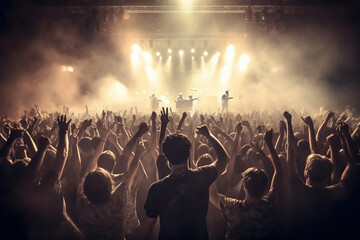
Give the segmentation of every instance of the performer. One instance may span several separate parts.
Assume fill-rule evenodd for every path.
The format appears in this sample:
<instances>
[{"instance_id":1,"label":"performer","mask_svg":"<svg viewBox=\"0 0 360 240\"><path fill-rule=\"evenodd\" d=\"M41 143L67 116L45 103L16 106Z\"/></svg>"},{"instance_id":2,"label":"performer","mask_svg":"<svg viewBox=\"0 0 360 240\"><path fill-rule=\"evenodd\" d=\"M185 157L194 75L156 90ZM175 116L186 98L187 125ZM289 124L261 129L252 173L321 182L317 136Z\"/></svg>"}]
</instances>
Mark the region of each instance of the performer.
<instances>
[{"instance_id":1,"label":"performer","mask_svg":"<svg viewBox=\"0 0 360 240\"><path fill-rule=\"evenodd\" d=\"M179 95L176 99L175 101L176 105L176 110L182 111L184 109L184 105L185 101L182 94L183 93L179 93Z\"/></svg>"},{"instance_id":2,"label":"performer","mask_svg":"<svg viewBox=\"0 0 360 240\"><path fill-rule=\"evenodd\" d=\"M222 108L221 112L228 112L228 101L229 99L233 99L233 97L229 97L229 90L228 90L224 92L226 93L224 94L223 94L221 98L222 102Z\"/></svg>"},{"instance_id":3,"label":"performer","mask_svg":"<svg viewBox=\"0 0 360 240\"><path fill-rule=\"evenodd\" d=\"M159 102L161 102L161 100L155 96L154 92L150 97L150 102L152 111L158 111L159 107Z\"/></svg>"},{"instance_id":4,"label":"performer","mask_svg":"<svg viewBox=\"0 0 360 240\"><path fill-rule=\"evenodd\" d=\"M189 95L188 99L185 100L185 110L187 111L191 111L193 107L193 101L198 100L198 98L193 98L193 96L191 95Z\"/></svg>"}]
</instances>

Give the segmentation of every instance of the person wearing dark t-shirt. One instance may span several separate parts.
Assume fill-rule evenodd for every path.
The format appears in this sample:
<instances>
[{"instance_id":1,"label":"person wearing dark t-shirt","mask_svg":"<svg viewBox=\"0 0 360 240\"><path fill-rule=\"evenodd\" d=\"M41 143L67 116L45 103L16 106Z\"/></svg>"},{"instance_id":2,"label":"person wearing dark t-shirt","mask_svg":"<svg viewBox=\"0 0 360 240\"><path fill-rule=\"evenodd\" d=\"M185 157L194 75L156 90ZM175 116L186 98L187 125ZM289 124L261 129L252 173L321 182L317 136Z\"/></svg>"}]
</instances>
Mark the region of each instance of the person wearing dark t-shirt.
<instances>
[{"instance_id":1,"label":"person wearing dark t-shirt","mask_svg":"<svg viewBox=\"0 0 360 240\"><path fill-rule=\"evenodd\" d=\"M145 205L146 215L151 218L155 218L160 217L160 228L159 239L208 239L208 234L206 224L206 215L208 207L209 195L209 187L215 180L225 169L228 160L228 156L225 150L218 140L211 134L206 126L197 127L197 133L206 137L212 145L215 150L218 159L210 165L201 167L196 169L189 169L187 162L190 155L191 144L188 138L182 134L173 134L167 137L163 145L163 151L170 164L171 170L171 174L163 179L152 184L148 191L147 199Z\"/></svg>"}]
</instances>

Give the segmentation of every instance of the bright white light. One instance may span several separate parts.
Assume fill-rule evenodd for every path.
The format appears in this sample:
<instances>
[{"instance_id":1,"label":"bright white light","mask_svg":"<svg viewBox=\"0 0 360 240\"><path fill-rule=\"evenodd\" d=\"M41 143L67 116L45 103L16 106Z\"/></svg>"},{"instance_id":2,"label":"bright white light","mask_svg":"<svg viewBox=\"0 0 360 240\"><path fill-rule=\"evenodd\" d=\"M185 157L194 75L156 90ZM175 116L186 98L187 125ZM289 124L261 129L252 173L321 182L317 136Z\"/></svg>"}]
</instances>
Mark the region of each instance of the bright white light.
<instances>
[{"instance_id":1,"label":"bright white light","mask_svg":"<svg viewBox=\"0 0 360 240\"><path fill-rule=\"evenodd\" d=\"M165 105L169 105L170 101L167 99L166 99L163 101Z\"/></svg>"},{"instance_id":2,"label":"bright white light","mask_svg":"<svg viewBox=\"0 0 360 240\"><path fill-rule=\"evenodd\" d=\"M227 48L225 55L225 60L227 65L231 65L235 54L235 47L233 45L229 45Z\"/></svg>"},{"instance_id":3,"label":"bright white light","mask_svg":"<svg viewBox=\"0 0 360 240\"><path fill-rule=\"evenodd\" d=\"M155 70L154 72L154 69L149 65L147 65L145 71L146 69L146 74L148 79L151 84L155 84L157 81L157 75Z\"/></svg>"},{"instance_id":4,"label":"bright white light","mask_svg":"<svg viewBox=\"0 0 360 240\"><path fill-rule=\"evenodd\" d=\"M194 60L194 56L192 56L192 60Z\"/></svg>"},{"instance_id":5,"label":"bright white light","mask_svg":"<svg viewBox=\"0 0 360 240\"><path fill-rule=\"evenodd\" d=\"M146 52L143 52L143 55L144 61L146 65L147 66L151 64L152 59L150 53Z\"/></svg>"},{"instance_id":6,"label":"bright white light","mask_svg":"<svg viewBox=\"0 0 360 240\"><path fill-rule=\"evenodd\" d=\"M172 53L172 49L169 48L168 51L168 53Z\"/></svg>"},{"instance_id":7,"label":"bright white light","mask_svg":"<svg viewBox=\"0 0 360 240\"><path fill-rule=\"evenodd\" d=\"M245 71L249 63L250 59L250 57L246 54L242 54L240 57L239 62L239 66L238 64L240 71Z\"/></svg>"},{"instance_id":8,"label":"bright white light","mask_svg":"<svg viewBox=\"0 0 360 240\"><path fill-rule=\"evenodd\" d=\"M137 68L138 67L140 63L139 54L135 52L134 51L131 55L131 61L134 68Z\"/></svg>"},{"instance_id":9,"label":"bright white light","mask_svg":"<svg viewBox=\"0 0 360 240\"><path fill-rule=\"evenodd\" d=\"M208 52L206 51L204 51L204 56L208 56Z\"/></svg>"},{"instance_id":10,"label":"bright white light","mask_svg":"<svg viewBox=\"0 0 360 240\"><path fill-rule=\"evenodd\" d=\"M227 85L231 72L231 67L227 65L226 65L222 68L221 73L221 86L223 87Z\"/></svg>"},{"instance_id":11,"label":"bright white light","mask_svg":"<svg viewBox=\"0 0 360 240\"><path fill-rule=\"evenodd\" d=\"M70 66L68 66L67 69L68 72L74 72L74 68Z\"/></svg>"},{"instance_id":12,"label":"bright white light","mask_svg":"<svg viewBox=\"0 0 360 240\"><path fill-rule=\"evenodd\" d=\"M132 47L132 51L138 53L141 51L141 50L138 44L133 44Z\"/></svg>"},{"instance_id":13,"label":"bright white light","mask_svg":"<svg viewBox=\"0 0 360 240\"><path fill-rule=\"evenodd\" d=\"M217 52L216 55L219 56L222 54L219 52Z\"/></svg>"},{"instance_id":14,"label":"bright white light","mask_svg":"<svg viewBox=\"0 0 360 240\"><path fill-rule=\"evenodd\" d=\"M156 56L160 56L160 52L156 52Z\"/></svg>"},{"instance_id":15,"label":"bright white light","mask_svg":"<svg viewBox=\"0 0 360 240\"><path fill-rule=\"evenodd\" d=\"M191 50L191 53L195 53L195 49L193 47Z\"/></svg>"},{"instance_id":16,"label":"bright white light","mask_svg":"<svg viewBox=\"0 0 360 240\"><path fill-rule=\"evenodd\" d=\"M184 55L184 51L182 50L180 50L179 53L180 56L183 56Z\"/></svg>"},{"instance_id":17,"label":"bright white light","mask_svg":"<svg viewBox=\"0 0 360 240\"><path fill-rule=\"evenodd\" d=\"M146 91L144 89L142 93L145 94L146 94Z\"/></svg>"}]
</instances>

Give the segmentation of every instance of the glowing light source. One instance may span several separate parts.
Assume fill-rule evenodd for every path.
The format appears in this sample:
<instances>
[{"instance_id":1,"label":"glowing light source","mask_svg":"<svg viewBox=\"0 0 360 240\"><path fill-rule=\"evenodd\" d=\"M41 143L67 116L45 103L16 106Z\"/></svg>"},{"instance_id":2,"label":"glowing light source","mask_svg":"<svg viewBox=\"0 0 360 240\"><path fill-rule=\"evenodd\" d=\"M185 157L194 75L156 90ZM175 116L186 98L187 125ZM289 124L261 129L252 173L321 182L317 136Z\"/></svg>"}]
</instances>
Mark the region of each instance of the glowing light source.
<instances>
[{"instance_id":1,"label":"glowing light source","mask_svg":"<svg viewBox=\"0 0 360 240\"><path fill-rule=\"evenodd\" d=\"M195 53L195 49L193 47L191 50L191 53Z\"/></svg>"},{"instance_id":2,"label":"glowing light source","mask_svg":"<svg viewBox=\"0 0 360 240\"><path fill-rule=\"evenodd\" d=\"M220 82L222 87L226 86L228 82L231 72L231 67L227 65L226 65L222 68L221 73L221 82Z\"/></svg>"},{"instance_id":3,"label":"glowing light source","mask_svg":"<svg viewBox=\"0 0 360 240\"><path fill-rule=\"evenodd\" d=\"M219 52L217 52L216 55L219 56L222 54Z\"/></svg>"},{"instance_id":4,"label":"glowing light source","mask_svg":"<svg viewBox=\"0 0 360 240\"><path fill-rule=\"evenodd\" d=\"M192 60L194 60L194 56L192 56Z\"/></svg>"},{"instance_id":5,"label":"glowing light source","mask_svg":"<svg viewBox=\"0 0 360 240\"><path fill-rule=\"evenodd\" d=\"M160 56L160 52L156 52L156 56Z\"/></svg>"},{"instance_id":6,"label":"glowing light source","mask_svg":"<svg viewBox=\"0 0 360 240\"><path fill-rule=\"evenodd\" d=\"M180 50L179 53L180 56L183 56L184 55L184 51L182 50Z\"/></svg>"},{"instance_id":7,"label":"glowing light source","mask_svg":"<svg viewBox=\"0 0 360 240\"><path fill-rule=\"evenodd\" d=\"M204 51L204 56L208 56L208 52L206 51Z\"/></svg>"},{"instance_id":8,"label":"glowing light source","mask_svg":"<svg viewBox=\"0 0 360 240\"><path fill-rule=\"evenodd\" d=\"M63 72L67 71L67 67L63 65L62 67L61 65L61 69Z\"/></svg>"},{"instance_id":9,"label":"glowing light source","mask_svg":"<svg viewBox=\"0 0 360 240\"><path fill-rule=\"evenodd\" d=\"M233 45L229 45L227 48L225 55L225 60L227 65L231 65L232 62L235 54L235 47Z\"/></svg>"},{"instance_id":10,"label":"glowing light source","mask_svg":"<svg viewBox=\"0 0 360 240\"><path fill-rule=\"evenodd\" d=\"M144 61L147 66L151 64L152 59L150 53L146 52L143 52L143 55Z\"/></svg>"},{"instance_id":11,"label":"glowing light source","mask_svg":"<svg viewBox=\"0 0 360 240\"><path fill-rule=\"evenodd\" d=\"M141 50L138 44L133 44L132 47L132 51L138 53L141 51Z\"/></svg>"},{"instance_id":12,"label":"glowing light source","mask_svg":"<svg viewBox=\"0 0 360 240\"><path fill-rule=\"evenodd\" d=\"M247 54L243 54L240 56L239 63L239 67L240 71L245 71L249 63L250 59L250 58Z\"/></svg>"},{"instance_id":13,"label":"glowing light source","mask_svg":"<svg viewBox=\"0 0 360 240\"><path fill-rule=\"evenodd\" d=\"M68 66L67 69L68 72L74 72L74 68L70 66Z\"/></svg>"},{"instance_id":14,"label":"glowing light source","mask_svg":"<svg viewBox=\"0 0 360 240\"><path fill-rule=\"evenodd\" d=\"M172 49L169 48L168 51L168 53L172 53Z\"/></svg>"},{"instance_id":15,"label":"glowing light source","mask_svg":"<svg viewBox=\"0 0 360 240\"><path fill-rule=\"evenodd\" d=\"M61 71L66 72L74 72L74 68L71 66L67 66L63 65L62 67L61 65Z\"/></svg>"}]
</instances>

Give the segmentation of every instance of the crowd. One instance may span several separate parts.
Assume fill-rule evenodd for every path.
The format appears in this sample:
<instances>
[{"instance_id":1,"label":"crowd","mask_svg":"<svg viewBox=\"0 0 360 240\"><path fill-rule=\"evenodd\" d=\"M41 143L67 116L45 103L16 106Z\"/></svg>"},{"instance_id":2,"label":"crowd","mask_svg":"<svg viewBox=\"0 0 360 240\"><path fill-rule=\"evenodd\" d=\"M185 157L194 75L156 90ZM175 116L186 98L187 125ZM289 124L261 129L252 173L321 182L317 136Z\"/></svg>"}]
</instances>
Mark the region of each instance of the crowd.
<instances>
[{"instance_id":1,"label":"crowd","mask_svg":"<svg viewBox=\"0 0 360 240\"><path fill-rule=\"evenodd\" d=\"M261 112L257 111L242 115L235 113L176 113L164 107L159 112L141 113L135 108L122 111L104 111L100 114L74 113L65 108L63 112L49 113L35 106L18 119L2 117L0 121L0 239L211 239L360 239L359 174L360 119L347 110L343 112L322 112L309 116L301 116L294 111Z\"/></svg>"}]
</instances>

